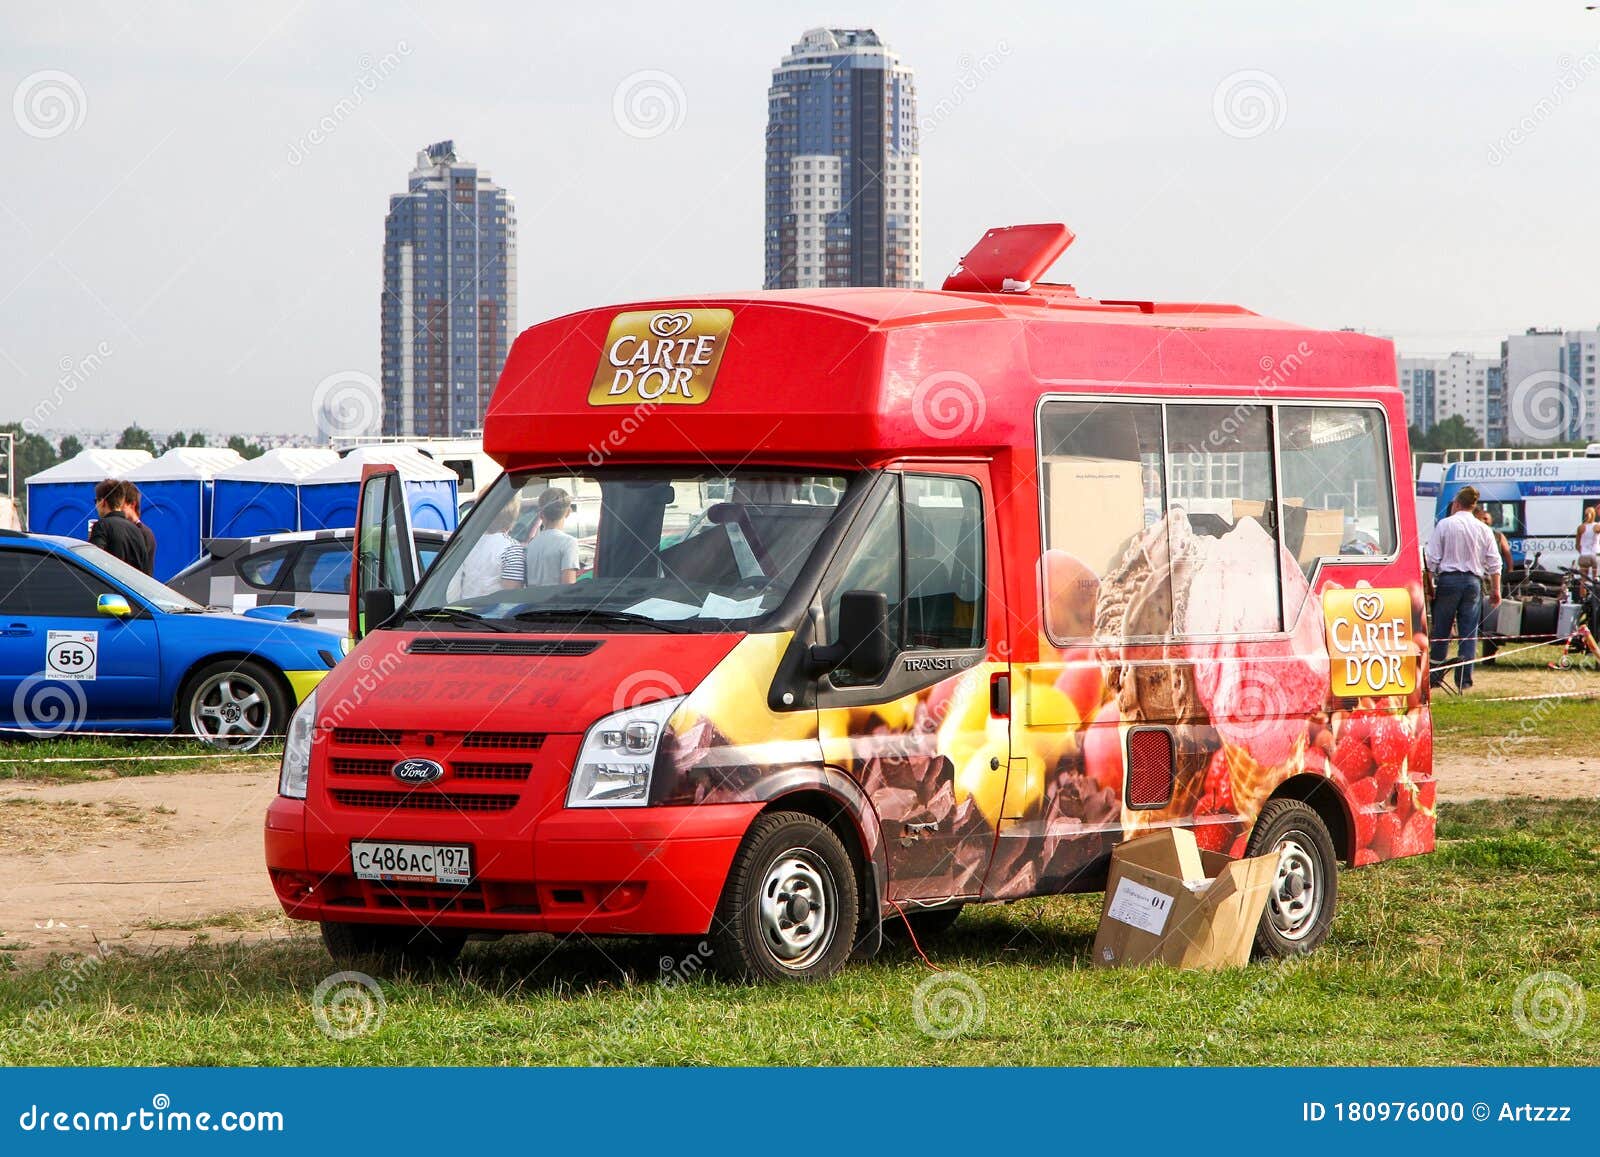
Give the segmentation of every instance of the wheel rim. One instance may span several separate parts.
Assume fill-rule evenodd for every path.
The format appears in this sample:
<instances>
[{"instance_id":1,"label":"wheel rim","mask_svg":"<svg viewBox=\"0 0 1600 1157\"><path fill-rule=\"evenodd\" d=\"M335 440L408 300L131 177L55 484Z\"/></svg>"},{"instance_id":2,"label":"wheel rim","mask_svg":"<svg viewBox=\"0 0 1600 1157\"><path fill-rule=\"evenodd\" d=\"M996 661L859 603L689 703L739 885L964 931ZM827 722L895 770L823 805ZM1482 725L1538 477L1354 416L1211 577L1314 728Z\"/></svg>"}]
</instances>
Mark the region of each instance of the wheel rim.
<instances>
[{"instance_id":1,"label":"wheel rim","mask_svg":"<svg viewBox=\"0 0 1600 1157\"><path fill-rule=\"evenodd\" d=\"M773 959L783 967L794 970L807 968L826 953L832 942L838 902L835 882L827 865L809 848L791 848L774 859L765 876L759 901L759 916L762 939Z\"/></svg>"},{"instance_id":2,"label":"wheel rim","mask_svg":"<svg viewBox=\"0 0 1600 1157\"><path fill-rule=\"evenodd\" d=\"M252 749L267 735L271 722L271 705L267 690L256 677L235 671L211 675L199 685L190 701L190 723L193 733L210 745L238 749Z\"/></svg>"},{"instance_id":3,"label":"wheel rim","mask_svg":"<svg viewBox=\"0 0 1600 1157\"><path fill-rule=\"evenodd\" d=\"M1317 857L1304 846L1311 841L1297 831L1285 837L1278 845L1279 862L1269 904L1269 914L1274 927L1284 940L1297 941L1305 938L1315 928L1323 893Z\"/></svg>"}]
</instances>

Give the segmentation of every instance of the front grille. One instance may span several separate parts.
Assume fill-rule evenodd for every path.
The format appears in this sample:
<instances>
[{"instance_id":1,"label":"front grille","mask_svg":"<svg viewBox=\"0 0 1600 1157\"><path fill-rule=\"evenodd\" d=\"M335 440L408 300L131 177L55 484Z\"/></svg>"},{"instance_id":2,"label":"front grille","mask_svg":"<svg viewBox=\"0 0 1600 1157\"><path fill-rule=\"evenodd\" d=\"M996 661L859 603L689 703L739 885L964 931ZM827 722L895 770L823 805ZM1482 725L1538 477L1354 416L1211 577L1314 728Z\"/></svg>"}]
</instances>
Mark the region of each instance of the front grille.
<instances>
[{"instance_id":1,"label":"front grille","mask_svg":"<svg viewBox=\"0 0 1600 1157\"><path fill-rule=\"evenodd\" d=\"M536 750L542 747L546 735L540 733L518 733L472 732L464 735L460 742L460 747L466 749L497 749Z\"/></svg>"},{"instance_id":2,"label":"front grille","mask_svg":"<svg viewBox=\"0 0 1600 1157\"><path fill-rule=\"evenodd\" d=\"M335 728L333 732L333 742L344 745L377 746L399 745L402 737L401 733L374 729L344 728Z\"/></svg>"},{"instance_id":3,"label":"front grille","mask_svg":"<svg viewBox=\"0 0 1600 1157\"><path fill-rule=\"evenodd\" d=\"M411 654L488 655L501 655L539 657L582 657L592 654L602 643L598 640L543 640L521 639L513 640L476 637L438 636L413 639L406 647Z\"/></svg>"},{"instance_id":4,"label":"front grille","mask_svg":"<svg viewBox=\"0 0 1600 1157\"><path fill-rule=\"evenodd\" d=\"M389 761L345 758L333 758L330 762L331 773L337 776L382 776L389 775L392 765Z\"/></svg>"},{"instance_id":5,"label":"front grille","mask_svg":"<svg viewBox=\"0 0 1600 1157\"><path fill-rule=\"evenodd\" d=\"M331 794L335 802L345 807L399 811L505 812L515 807L520 797L513 794L461 793L422 789L410 791L387 791L340 789L331 789Z\"/></svg>"},{"instance_id":6,"label":"front grille","mask_svg":"<svg viewBox=\"0 0 1600 1157\"><path fill-rule=\"evenodd\" d=\"M450 768L452 776L462 779L523 781L528 779L531 773L531 764L504 764L477 762L453 762Z\"/></svg>"}]
</instances>

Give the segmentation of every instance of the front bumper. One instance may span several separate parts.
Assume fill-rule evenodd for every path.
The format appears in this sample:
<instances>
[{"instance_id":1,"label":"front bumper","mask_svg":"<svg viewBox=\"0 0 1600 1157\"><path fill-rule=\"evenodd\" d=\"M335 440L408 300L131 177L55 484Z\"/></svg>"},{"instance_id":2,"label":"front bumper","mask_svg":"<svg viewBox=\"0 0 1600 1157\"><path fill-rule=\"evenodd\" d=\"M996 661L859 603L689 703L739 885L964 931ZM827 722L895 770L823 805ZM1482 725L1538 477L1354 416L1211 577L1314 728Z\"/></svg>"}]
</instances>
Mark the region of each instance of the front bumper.
<instances>
[{"instance_id":1,"label":"front bumper","mask_svg":"<svg viewBox=\"0 0 1600 1157\"><path fill-rule=\"evenodd\" d=\"M441 814L424 817L389 816L346 823L342 815L309 810L305 801L277 797L268 810L265 833L266 859L275 891L288 916L305 920L385 924L424 923L434 927L509 932L700 935L708 930L732 860L746 829L763 807L760 803L641 808L549 810L525 832L499 830L482 816ZM353 876L349 842L364 839L472 845L474 881L466 886L365 881Z\"/></svg>"}]
</instances>

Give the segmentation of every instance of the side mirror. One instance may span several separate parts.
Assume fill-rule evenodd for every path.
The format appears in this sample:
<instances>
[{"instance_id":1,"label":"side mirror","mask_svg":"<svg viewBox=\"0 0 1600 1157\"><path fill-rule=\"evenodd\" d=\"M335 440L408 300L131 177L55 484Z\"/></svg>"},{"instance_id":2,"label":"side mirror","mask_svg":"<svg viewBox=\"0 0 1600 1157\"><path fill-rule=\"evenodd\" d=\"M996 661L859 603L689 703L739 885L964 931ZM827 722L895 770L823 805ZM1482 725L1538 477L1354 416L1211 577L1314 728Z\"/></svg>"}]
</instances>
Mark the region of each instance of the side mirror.
<instances>
[{"instance_id":1,"label":"side mirror","mask_svg":"<svg viewBox=\"0 0 1600 1157\"><path fill-rule=\"evenodd\" d=\"M852 590L843 593L840 602L837 642L826 646L813 646L809 651L813 668L819 673L842 668L869 680L883 673L893 656L893 646L890 638L887 596L882 591Z\"/></svg>"},{"instance_id":2,"label":"side mirror","mask_svg":"<svg viewBox=\"0 0 1600 1157\"><path fill-rule=\"evenodd\" d=\"M119 594L103 594L97 597L96 609L97 613L121 619L129 617L134 613L128 599Z\"/></svg>"},{"instance_id":3,"label":"side mirror","mask_svg":"<svg viewBox=\"0 0 1600 1157\"><path fill-rule=\"evenodd\" d=\"M366 590L361 597L362 623L363 633L376 628L393 616L396 609L396 599L393 591L382 587Z\"/></svg>"}]
</instances>

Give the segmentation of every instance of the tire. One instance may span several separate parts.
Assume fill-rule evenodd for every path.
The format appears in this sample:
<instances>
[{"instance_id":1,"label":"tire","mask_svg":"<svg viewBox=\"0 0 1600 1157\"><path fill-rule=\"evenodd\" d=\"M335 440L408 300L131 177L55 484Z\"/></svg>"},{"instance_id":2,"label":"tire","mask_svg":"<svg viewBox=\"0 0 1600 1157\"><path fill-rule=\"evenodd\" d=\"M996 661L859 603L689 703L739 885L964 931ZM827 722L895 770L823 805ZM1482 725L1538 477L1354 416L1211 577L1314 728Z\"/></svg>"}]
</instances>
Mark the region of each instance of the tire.
<instances>
[{"instance_id":1,"label":"tire","mask_svg":"<svg viewBox=\"0 0 1600 1157\"><path fill-rule=\"evenodd\" d=\"M324 946L334 961L344 964L376 960L387 965L417 971L448 965L459 955L465 942L465 934L422 926L377 925L331 922L323 922L320 926Z\"/></svg>"},{"instance_id":2,"label":"tire","mask_svg":"<svg viewBox=\"0 0 1600 1157\"><path fill-rule=\"evenodd\" d=\"M799 812L777 812L759 817L748 831L732 863L708 938L713 950L711 965L722 977L738 982L775 981L816 981L835 974L849 958L860 912L856 868L840 839L818 819Z\"/></svg>"},{"instance_id":3,"label":"tire","mask_svg":"<svg viewBox=\"0 0 1600 1157\"><path fill-rule=\"evenodd\" d=\"M1268 802L1258 817L1248 843L1246 856L1269 855L1275 850L1285 853L1258 928L1253 953L1258 958L1284 958L1311 953L1327 939L1335 913L1338 889L1338 859L1330 833L1320 816L1307 804L1295 800L1281 799Z\"/></svg>"},{"instance_id":4,"label":"tire","mask_svg":"<svg viewBox=\"0 0 1600 1157\"><path fill-rule=\"evenodd\" d=\"M938 908L917 908L911 905L902 905L903 913L897 912L884 920L884 932L886 936L898 940L909 941L907 934L907 923L919 944L946 934L955 925L965 906L958 903Z\"/></svg>"},{"instance_id":5,"label":"tire","mask_svg":"<svg viewBox=\"0 0 1600 1157\"><path fill-rule=\"evenodd\" d=\"M206 664L189 676L180 695L176 719L178 733L194 735L207 745L231 751L251 751L271 735L281 735L287 728L293 705L287 686L278 671L254 659L221 659Z\"/></svg>"}]
</instances>

